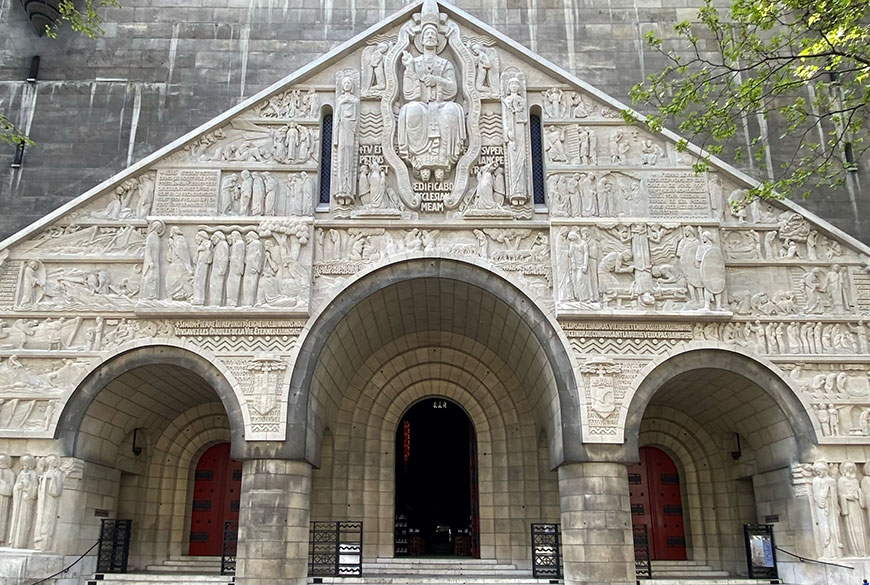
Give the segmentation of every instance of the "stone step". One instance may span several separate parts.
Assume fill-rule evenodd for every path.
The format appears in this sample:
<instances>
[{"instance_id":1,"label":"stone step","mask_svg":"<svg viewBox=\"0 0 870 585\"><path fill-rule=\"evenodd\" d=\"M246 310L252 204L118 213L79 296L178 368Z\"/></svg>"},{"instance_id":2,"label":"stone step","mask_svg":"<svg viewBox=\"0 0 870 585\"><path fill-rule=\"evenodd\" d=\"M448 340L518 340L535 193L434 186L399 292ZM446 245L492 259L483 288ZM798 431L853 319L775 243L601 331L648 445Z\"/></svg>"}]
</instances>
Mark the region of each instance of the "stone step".
<instances>
[{"instance_id":1,"label":"stone step","mask_svg":"<svg viewBox=\"0 0 870 585\"><path fill-rule=\"evenodd\" d=\"M521 577L483 576L446 576L442 577L423 575L419 576L408 575L404 576L325 577L320 577L318 583L340 585L450 585L454 584L461 585L545 585L555 581L561 584L561 580L535 579L528 575ZM313 585L314 579L309 577L308 582Z\"/></svg>"},{"instance_id":2,"label":"stone step","mask_svg":"<svg viewBox=\"0 0 870 585\"><path fill-rule=\"evenodd\" d=\"M99 585L157 585L161 584L172 585L231 585L234 581L233 575L218 575L188 574L173 572L166 573L150 572L136 572L138 573L115 574L97 574L93 582ZM91 579L87 582L90 585Z\"/></svg>"},{"instance_id":3,"label":"stone step","mask_svg":"<svg viewBox=\"0 0 870 585\"><path fill-rule=\"evenodd\" d=\"M220 573L220 562L216 566L214 563L206 564L195 563L191 564L182 563L181 561L175 561L176 564L149 565L144 568L148 572L196 573Z\"/></svg>"},{"instance_id":4,"label":"stone step","mask_svg":"<svg viewBox=\"0 0 870 585\"><path fill-rule=\"evenodd\" d=\"M693 565L697 566L702 564L702 561L694 560L652 560L651 562L653 566L689 566Z\"/></svg>"},{"instance_id":5,"label":"stone step","mask_svg":"<svg viewBox=\"0 0 870 585\"><path fill-rule=\"evenodd\" d=\"M461 576L486 576L523 577L528 576L530 571L525 571L517 569L461 568L428 568L424 569L420 568L368 568L363 566L363 574L367 576Z\"/></svg>"},{"instance_id":6,"label":"stone step","mask_svg":"<svg viewBox=\"0 0 870 585\"><path fill-rule=\"evenodd\" d=\"M727 578L731 576L727 571L716 571L712 570L700 571L693 571L688 569L680 571L678 570L664 570L656 571L654 568L652 573L654 578L682 578L705 579L714 579Z\"/></svg>"},{"instance_id":7,"label":"stone step","mask_svg":"<svg viewBox=\"0 0 870 585\"><path fill-rule=\"evenodd\" d=\"M210 562L220 562L221 558L220 556L206 556L184 555L171 555L169 558L170 561L177 561Z\"/></svg>"},{"instance_id":8,"label":"stone step","mask_svg":"<svg viewBox=\"0 0 870 585\"><path fill-rule=\"evenodd\" d=\"M772 582L768 580L756 580L736 577L726 578L716 577L718 578L695 578L691 579L687 578L659 578L655 577L652 579L638 579L639 585L759 585ZM773 581L777 583L780 581Z\"/></svg>"},{"instance_id":9,"label":"stone step","mask_svg":"<svg viewBox=\"0 0 870 585\"><path fill-rule=\"evenodd\" d=\"M398 563L429 564L459 564L468 563L478 565L485 565L498 564L498 559L476 559L468 557L428 557L422 556L420 557L378 557L372 560L364 558L363 562L366 563L372 562L390 564Z\"/></svg>"}]
</instances>

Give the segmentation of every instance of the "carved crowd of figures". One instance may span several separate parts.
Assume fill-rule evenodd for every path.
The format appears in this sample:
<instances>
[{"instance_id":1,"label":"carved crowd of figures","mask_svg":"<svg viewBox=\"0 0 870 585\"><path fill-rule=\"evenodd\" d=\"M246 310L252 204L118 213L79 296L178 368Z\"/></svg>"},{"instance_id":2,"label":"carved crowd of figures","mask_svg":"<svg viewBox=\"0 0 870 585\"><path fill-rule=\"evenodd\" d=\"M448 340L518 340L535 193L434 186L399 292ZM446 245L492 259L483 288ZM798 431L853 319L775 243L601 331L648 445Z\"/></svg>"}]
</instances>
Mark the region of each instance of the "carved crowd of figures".
<instances>
[{"instance_id":1,"label":"carved crowd of figures","mask_svg":"<svg viewBox=\"0 0 870 585\"><path fill-rule=\"evenodd\" d=\"M90 216L95 219L120 220L137 218L142 219L151 214L154 203L155 193L155 179L152 173L147 173L139 177L128 179L116 187L104 209L91 212Z\"/></svg>"},{"instance_id":2,"label":"carved crowd of figures","mask_svg":"<svg viewBox=\"0 0 870 585\"><path fill-rule=\"evenodd\" d=\"M680 232L659 224L618 224L610 230L560 227L558 240L561 262L557 292L559 302L587 310L610 306L623 307L626 302L633 303L633 308L644 310L659 306L679 310L724 311L727 307L724 301L725 283L724 256L710 231L685 225Z\"/></svg>"},{"instance_id":3,"label":"carved crowd of figures","mask_svg":"<svg viewBox=\"0 0 870 585\"><path fill-rule=\"evenodd\" d=\"M0 544L14 548L34 548L45 551L53 550L59 517L61 497L64 489L64 473L60 468L60 459L54 455L38 459L28 455L21 456L19 462L20 469L17 474L13 471L11 458L6 455L0 455Z\"/></svg>"},{"instance_id":4,"label":"carved crowd of figures","mask_svg":"<svg viewBox=\"0 0 870 585\"><path fill-rule=\"evenodd\" d=\"M621 128L597 128L575 124L570 125L548 125L543 128L544 151L548 162L556 166L570 165L575 166L655 166L667 161L666 150L651 138L642 138L636 129L631 131Z\"/></svg>"},{"instance_id":5,"label":"carved crowd of figures","mask_svg":"<svg viewBox=\"0 0 870 585\"><path fill-rule=\"evenodd\" d=\"M306 91L294 89L273 96L263 103L257 110L258 115L263 118L296 119L318 119L320 114L321 101L319 96L313 88Z\"/></svg>"},{"instance_id":6,"label":"carved crowd of figures","mask_svg":"<svg viewBox=\"0 0 870 585\"><path fill-rule=\"evenodd\" d=\"M222 177L218 202L218 214L226 216L254 216L309 215L313 213L317 196L317 185L313 174L305 171L289 174L283 182L274 174L268 171L262 172L253 172L244 170L239 173L229 173Z\"/></svg>"},{"instance_id":7,"label":"carved crowd of figures","mask_svg":"<svg viewBox=\"0 0 870 585\"><path fill-rule=\"evenodd\" d=\"M811 498L814 514L816 538L820 558L833 559L845 557L866 557L868 551L870 519L870 464L863 464L863 474L859 478L856 463L847 461L839 464L819 460L812 464L813 477L812 482Z\"/></svg>"},{"instance_id":8,"label":"carved crowd of figures","mask_svg":"<svg viewBox=\"0 0 870 585\"><path fill-rule=\"evenodd\" d=\"M278 306L291 307L303 302L308 278L307 271L300 265L299 256L302 246L308 242L308 227L304 222L277 220L266 221L256 228L237 226L227 229L200 226L195 235L192 248L180 227L173 226L165 243L165 275L163 259L164 254L163 227L161 222L154 222L149 230L140 290L142 300L160 300L185 301L195 306L230 307Z\"/></svg>"}]
</instances>

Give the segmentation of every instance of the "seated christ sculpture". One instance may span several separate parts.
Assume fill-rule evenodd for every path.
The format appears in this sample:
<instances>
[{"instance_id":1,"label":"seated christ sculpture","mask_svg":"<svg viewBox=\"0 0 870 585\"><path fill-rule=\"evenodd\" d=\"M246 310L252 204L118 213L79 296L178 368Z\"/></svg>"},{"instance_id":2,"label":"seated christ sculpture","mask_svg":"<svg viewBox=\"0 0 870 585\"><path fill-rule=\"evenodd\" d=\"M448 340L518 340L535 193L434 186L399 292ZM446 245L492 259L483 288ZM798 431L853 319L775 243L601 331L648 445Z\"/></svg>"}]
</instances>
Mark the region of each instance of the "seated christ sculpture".
<instances>
[{"instance_id":1,"label":"seated christ sculpture","mask_svg":"<svg viewBox=\"0 0 870 585\"><path fill-rule=\"evenodd\" d=\"M439 42L438 25L430 21L423 24L420 44L423 53L415 58L407 51L403 53L402 60L404 68L403 95L406 102L400 109L398 121L398 139L399 153L413 168L414 175L426 182L432 178L442 182L462 154L467 136L463 107L454 101L458 87L455 69L451 62L437 54Z\"/></svg>"}]
</instances>

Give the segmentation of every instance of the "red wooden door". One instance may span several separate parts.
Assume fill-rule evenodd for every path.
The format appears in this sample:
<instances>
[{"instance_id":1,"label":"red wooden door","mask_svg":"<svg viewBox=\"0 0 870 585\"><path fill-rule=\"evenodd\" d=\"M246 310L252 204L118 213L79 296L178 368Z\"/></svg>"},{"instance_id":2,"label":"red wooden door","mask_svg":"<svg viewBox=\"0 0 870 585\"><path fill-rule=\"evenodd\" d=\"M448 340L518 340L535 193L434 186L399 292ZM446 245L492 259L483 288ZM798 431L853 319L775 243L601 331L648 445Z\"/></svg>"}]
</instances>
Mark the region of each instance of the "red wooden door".
<instances>
[{"instance_id":1,"label":"red wooden door","mask_svg":"<svg viewBox=\"0 0 870 585\"><path fill-rule=\"evenodd\" d=\"M219 443L206 450L200 458L196 468L195 475L189 544L189 554L196 556L220 556L222 551L223 529L225 521L238 521L239 503L242 463L230 458L230 443Z\"/></svg>"},{"instance_id":2,"label":"red wooden door","mask_svg":"<svg viewBox=\"0 0 870 585\"><path fill-rule=\"evenodd\" d=\"M649 533L650 556L652 560L686 560L686 552L679 476L675 464L665 452L653 447L641 447L640 452L640 462L629 468L630 501L633 525L647 525Z\"/></svg>"}]
</instances>

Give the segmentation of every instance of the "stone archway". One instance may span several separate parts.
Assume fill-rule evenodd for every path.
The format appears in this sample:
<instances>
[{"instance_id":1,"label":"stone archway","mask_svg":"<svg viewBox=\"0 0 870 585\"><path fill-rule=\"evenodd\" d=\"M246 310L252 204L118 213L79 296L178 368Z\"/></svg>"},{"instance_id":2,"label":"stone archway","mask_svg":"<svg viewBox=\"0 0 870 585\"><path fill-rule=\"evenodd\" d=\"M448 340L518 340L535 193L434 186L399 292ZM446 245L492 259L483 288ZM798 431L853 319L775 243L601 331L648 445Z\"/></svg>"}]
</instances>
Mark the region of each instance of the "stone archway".
<instances>
[{"instance_id":1,"label":"stone archway","mask_svg":"<svg viewBox=\"0 0 870 585\"><path fill-rule=\"evenodd\" d=\"M73 393L60 417L56 433L67 453L81 462L86 502L102 502L96 507L112 511L112 517L132 519L129 567L138 570L161 563L173 555L186 555L188 550L194 474L198 456L212 444L231 441L236 448L243 442L244 430L240 409L232 385L216 365L189 350L166 345L129 348L106 361L89 374ZM84 504L70 529L79 534L88 534L100 523Z\"/></svg>"},{"instance_id":2,"label":"stone archway","mask_svg":"<svg viewBox=\"0 0 870 585\"><path fill-rule=\"evenodd\" d=\"M792 492L791 465L812 457L818 439L812 421L800 399L778 375L763 364L739 353L721 349L697 348L676 354L650 367L631 398L626 417L625 440L629 455L636 457L640 446L661 448L674 460L680 472L680 487L683 491L682 504L688 558L735 575L744 575L746 571L742 524L767 520L776 522L777 539L787 541L797 534L811 529L799 515L790 515L789 499L783 495Z\"/></svg>"},{"instance_id":3,"label":"stone archway","mask_svg":"<svg viewBox=\"0 0 870 585\"><path fill-rule=\"evenodd\" d=\"M288 445L304 445L305 452L292 455L317 463L320 453L320 436L325 428L324 407L331 408L315 378L315 369L324 363L335 364L336 354L328 343L338 332L348 334L353 326L366 327L372 320L360 318L363 312L381 319L393 308L412 311L413 295L423 295L419 305L426 307L429 299L454 297L460 299L458 305L439 304L437 309L425 309L426 317L414 316L418 323L405 330L391 320L389 337L393 338L417 331L427 318L439 322L425 323L431 331L471 331L470 340L486 334L516 331L514 349L530 347L535 369L543 378L536 380L530 392L540 392L541 417L547 430L552 468L566 461L581 461L587 458L582 441L578 391L568 344L556 321L541 307L512 283L478 264L455 259L430 257L405 260L389 264L367 273L346 287L310 324L300 346L290 385L290 407L288 417ZM507 319L495 329L483 331L474 323L449 322L467 314L469 307L483 308L484 315L497 313ZM385 304L388 296L392 305Z\"/></svg>"},{"instance_id":4,"label":"stone archway","mask_svg":"<svg viewBox=\"0 0 870 585\"><path fill-rule=\"evenodd\" d=\"M463 407L475 425L478 440L480 501L480 557L495 558L529 567L528 522L558 521L559 510L551 498L543 505L541 493L553 494L557 480L552 468L581 453L578 399L570 359L547 314L508 282L478 266L437 258L411 260L376 270L349 286L316 320L300 350L291 386L291 401L297 405L289 424L300 421L302 405L306 406L307 455L321 465L314 473L313 496L320 519L363 518L366 527L365 556L392 556L394 532L392 502L394 486L392 475L395 429L406 407L426 396L444 396ZM539 470L539 440L543 434L549 442L549 467ZM321 457L321 440L328 427L332 441L326 457Z\"/></svg>"}]
</instances>

